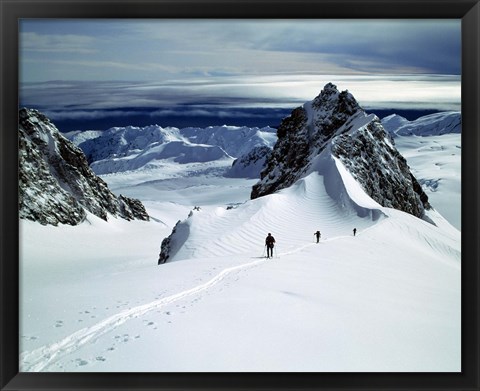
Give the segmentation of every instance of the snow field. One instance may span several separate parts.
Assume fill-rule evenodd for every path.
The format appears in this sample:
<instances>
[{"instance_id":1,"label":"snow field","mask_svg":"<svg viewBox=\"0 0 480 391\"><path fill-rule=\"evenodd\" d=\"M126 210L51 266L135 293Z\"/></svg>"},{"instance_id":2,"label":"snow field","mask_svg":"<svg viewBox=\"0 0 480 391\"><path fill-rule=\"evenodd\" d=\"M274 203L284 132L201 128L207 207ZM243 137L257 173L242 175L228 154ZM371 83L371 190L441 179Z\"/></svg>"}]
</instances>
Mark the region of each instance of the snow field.
<instances>
[{"instance_id":1,"label":"snow field","mask_svg":"<svg viewBox=\"0 0 480 391\"><path fill-rule=\"evenodd\" d=\"M406 159L414 174L420 182L428 196L433 207L437 210L455 227L460 230L461 228L461 204L460 200L461 188L461 134L446 134L441 136L430 136L426 137L412 136L404 137L400 136L395 139L396 146Z\"/></svg>"},{"instance_id":2,"label":"snow field","mask_svg":"<svg viewBox=\"0 0 480 391\"><path fill-rule=\"evenodd\" d=\"M452 370L448 363L459 359L459 296L459 263L439 263L434 249L420 260L416 251L423 248L419 245L405 248L403 236L391 243L389 220L385 221L356 237L342 237L305 245L294 252L282 253L272 260L246 259L242 257L187 260L162 265L162 275L156 274L159 285L178 277L178 273L194 268L195 274L183 274L183 279L198 285L188 289L182 284L180 292L172 295L165 293L151 302L124 309L43 349L26 354L25 360L38 360L37 365L28 369L61 371L78 370L101 371L113 368L118 371L339 371L442 370ZM222 264L227 262L244 264L226 268ZM201 264L209 264L210 270L202 269ZM50 355L51 360L45 361L44 355ZM391 246L380 246L387 240Z\"/></svg>"},{"instance_id":3,"label":"snow field","mask_svg":"<svg viewBox=\"0 0 480 391\"><path fill-rule=\"evenodd\" d=\"M21 220L21 252L20 371L156 372L225 371L281 372L298 371L384 371L388 372L413 371L460 371L460 270L460 233L434 211L428 214L438 227L401 212L380 207L364 194L338 162L321 155L318 163L324 170L319 174L314 170L295 185L278 193L248 202L252 181L215 176L221 167L213 163L206 165L188 165L183 173L174 165L103 176L115 192L140 198L153 218L150 222L111 220L107 223L89 214L88 221L77 227L45 227ZM188 232L184 246L165 264L156 266L160 244L180 218ZM277 239L275 258L263 259L264 239L269 231ZM314 232L318 229L323 233L320 244L314 243ZM196 204L202 208L186 217ZM358 229L356 238L351 232L354 227Z\"/></svg>"}]
</instances>

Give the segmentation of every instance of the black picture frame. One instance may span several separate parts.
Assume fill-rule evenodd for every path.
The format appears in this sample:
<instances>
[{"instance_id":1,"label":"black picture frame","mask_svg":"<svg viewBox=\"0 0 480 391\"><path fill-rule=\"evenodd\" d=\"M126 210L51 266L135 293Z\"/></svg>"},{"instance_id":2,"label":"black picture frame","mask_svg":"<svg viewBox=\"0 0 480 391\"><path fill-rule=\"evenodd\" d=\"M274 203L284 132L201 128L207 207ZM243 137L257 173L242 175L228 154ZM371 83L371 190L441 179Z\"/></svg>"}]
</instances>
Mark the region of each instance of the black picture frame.
<instances>
[{"instance_id":1,"label":"black picture frame","mask_svg":"<svg viewBox=\"0 0 480 391\"><path fill-rule=\"evenodd\" d=\"M478 303L479 269L479 212L478 208L479 180L480 84L479 80L480 58L480 0L286 0L247 0L239 1L217 0L99 0L0 0L1 26L1 51L0 146L1 150L0 177L1 325L0 390L154 390L209 390L218 389L251 390L283 389L296 390L330 389L369 390L480 390ZM457 18L462 20L462 256L462 373L127 373L19 373L18 363L19 297L19 257L17 133L18 125L18 20L22 18L270 18L305 19L335 18L350 19L401 18L408 19Z\"/></svg>"}]
</instances>

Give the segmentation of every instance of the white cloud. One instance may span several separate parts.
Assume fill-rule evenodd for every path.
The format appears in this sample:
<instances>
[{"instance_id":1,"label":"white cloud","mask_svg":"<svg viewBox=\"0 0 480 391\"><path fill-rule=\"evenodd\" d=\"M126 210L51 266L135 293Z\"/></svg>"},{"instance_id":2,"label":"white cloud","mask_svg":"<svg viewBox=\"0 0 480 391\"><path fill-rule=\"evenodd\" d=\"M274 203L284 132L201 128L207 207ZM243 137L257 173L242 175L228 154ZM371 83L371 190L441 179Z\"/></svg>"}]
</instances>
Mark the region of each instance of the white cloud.
<instances>
[{"instance_id":1,"label":"white cloud","mask_svg":"<svg viewBox=\"0 0 480 391\"><path fill-rule=\"evenodd\" d=\"M54 110L99 110L123 108L149 108L157 110L175 110L180 107L184 110L189 107L244 108L248 107L293 108L317 96L326 83L333 82L341 90L349 90L362 105L367 107L404 108L434 108L444 110L459 109L461 102L461 84L459 76L383 75L374 76L358 75L308 75L288 75L217 77L212 79L196 79L165 83L107 82L72 82L68 84L22 84L21 89L21 99L24 105L37 107L44 106Z\"/></svg>"},{"instance_id":2,"label":"white cloud","mask_svg":"<svg viewBox=\"0 0 480 391\"><path fill-rule=\"evenodd\" d=\"M110 110L108 111L98 110L45 110L44 113L46 116L52 120L92 120L105 118L112 117L128 117L134 115L138 115L139 113L134 111Z\"/></svg>"}]
</instances>

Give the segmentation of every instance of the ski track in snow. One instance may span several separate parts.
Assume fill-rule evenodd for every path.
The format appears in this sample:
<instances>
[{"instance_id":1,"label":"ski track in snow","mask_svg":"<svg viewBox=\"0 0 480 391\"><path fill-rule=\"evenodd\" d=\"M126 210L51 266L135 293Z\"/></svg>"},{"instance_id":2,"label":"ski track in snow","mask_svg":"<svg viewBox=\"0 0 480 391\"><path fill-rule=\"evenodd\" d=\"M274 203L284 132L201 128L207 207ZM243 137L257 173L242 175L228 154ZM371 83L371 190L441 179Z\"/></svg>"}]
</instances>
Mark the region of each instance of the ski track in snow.
<instances>
[{"instance_id":1,"label":"ski track in snow","mask_svg":"<svg viewBox=\"0 0 480 391\"><path fill-rule=\"evenodd\" d=\"M122 325L130 320L144 315L149 312L156 310L182 299L203 292L216 285L222 281L231 274L251 268L268 261L263 255L260 260L255 261L242 264L225 269L207 282L184 291L126 310L120 312L107 318L102 321L91 326L81 329L57 342L52 343L29 352L23 352L20 356L21 370L27 372L39 372L47 370L64 357L74 352L89 343L93 343L107 333ZM303 250L316 244L317 243L310 243L292 250L279 253L274 253L273 259L300 252ZM320 242L330 241L338 238L323 239Z\"/></svg>"},{"instance_id":2,"label":"ski track in snow","mask_svg":"<svg viewBox=\"0 0 480 391\"><path fill-rule=\"evenodd\" d=\"M117 313L94 325L80 330L68 336L57 342L41 347L30 352L23 352L20 356L21 371L30 372L36 372L45 371L63 357L77 350L88 343L92 343L105 334L120 326L130 320L142 316L151 311L161 308L174 302L202 292L217 284L235 272L248 269L266 261L263 257L262 259L228 268L225 269L207 282L192 288L152 302L145 304Z\"/></svg>"}]
</instances>

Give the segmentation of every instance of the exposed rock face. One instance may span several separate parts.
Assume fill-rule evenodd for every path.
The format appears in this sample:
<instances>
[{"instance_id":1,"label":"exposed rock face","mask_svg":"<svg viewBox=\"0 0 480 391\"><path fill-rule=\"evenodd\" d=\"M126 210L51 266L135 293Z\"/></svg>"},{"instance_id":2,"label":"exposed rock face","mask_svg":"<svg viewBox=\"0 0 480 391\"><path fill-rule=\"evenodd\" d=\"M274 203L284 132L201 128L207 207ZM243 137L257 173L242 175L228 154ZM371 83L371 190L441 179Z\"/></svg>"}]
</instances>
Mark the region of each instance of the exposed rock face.
<instances>
[{"instance_id":1,"label":"exposed rock face","mask_svg":"<svg viewBox=\"0 0 480 391\"><path fill-rule=\"evenodd\" d=\"M384 129L379 119L373 115L367 115L348 91L339 92L333 84L329 83L315 99L293 110L291 115L283 120L277 131L278 140L267 160L266 167L262 172L258 183L252 187L251 199L266 195L290 186L303 176L309 169L314 158L327 148L331 148L331 153L341 161L363 188L368 195L382 206L395 208L422 218L425 209L430 208L427 196L410 171L406 161L396 149L392 138Z\"/></svg>"},{"instance_id":2,"label":"exposed rock face","mask_svg":"<svg viewBox=\"0 0 480 391\"><path fill-rule=\"evenodd\" d=\"M244 155L235 160L232 164L232 167L226 172L225 176L229 177L240 178L258 178L262 170L264 169L267 157L270 153L272 149L267 146L260 146L254 148Z\"/></svg>"},{"instance_id":3,"label":"exposed rock face","mask_svg":"<svg viewBox=\"0 0 480 391\"><path fill-rule=\"evenodd\" d=\"M381 205L403 211L422 218L425 209L429 209L428 197L410 170L405 159L394 146L393 141L390 136L383 128L377 117L372 122L352 133L341 134L332 141L332 154L339 158L355 179L360 183L367 194Z\"/></svg>"},{"instance_id":4,"label":"exposed rock face","mask_svg":"<svg viewBox=\"0 0 480 391\"><path fill-rule=\"evenodd\" d=\"M334 85L330 83L325 86L323 91L313 100L293 110L290 116L285 118L280 125L277 132L278 141L267 161L265 170L261 174L261 181L253 187L251 197L253 199L290 186L297 181L308 168L311 158L320 152L338 129L354 114L362 110L352 95L345 91L340 93Z\"/></svg>"},{"instance_id":5,"label":"exposed rock face","mask_svg":"<svg viewBox=\"0 0 480 391\"><path fill-rule=\"evenodd\" d=\"M149 216L140 201L124 196L116 197L108 188L107 184L91 170L82 151L63 136L49 119L38 111L24 108L19 111L19 212L20 218L36 221L42 224L62 224L77 225L86 218L86 210L107 221L108 214L128 220L137 219L148 220Z\"/></svg>"},{"instance_id":6,"label":"exposed rock face","mask_svg":"<svg viewBox=\"0 0 480 391\"><path fill-rule=\"evenodd\" d=\"M176 231L176 229L181 222L182 221L178 221L172 230L172 231L170 235L162 240L161 246L161 250L159 255L158 264L159 265L164 263L170 258L170 254L172 250L172 241L175 235Z\"/></svg>"},{"instance_id":7,"label":"exposed rock face","mask_svg":"<svg viewBox=\"0 0 480 391\"><path fill-rule=\"evenodd\" d=\"M161 244L161 249L158 260L158 265L162 264L166 262L172 257L176 255L183 245L188 238L190 229L190 223L188 218L182 221L178 220L171 233L168 237L164 238ZM191 211L188 217L190 218L193 214L193 211ZM199 210L199 208L195 206L194 210Z\"/></svg>"}]
</instances>

